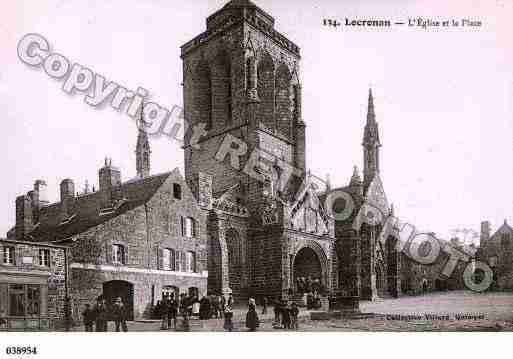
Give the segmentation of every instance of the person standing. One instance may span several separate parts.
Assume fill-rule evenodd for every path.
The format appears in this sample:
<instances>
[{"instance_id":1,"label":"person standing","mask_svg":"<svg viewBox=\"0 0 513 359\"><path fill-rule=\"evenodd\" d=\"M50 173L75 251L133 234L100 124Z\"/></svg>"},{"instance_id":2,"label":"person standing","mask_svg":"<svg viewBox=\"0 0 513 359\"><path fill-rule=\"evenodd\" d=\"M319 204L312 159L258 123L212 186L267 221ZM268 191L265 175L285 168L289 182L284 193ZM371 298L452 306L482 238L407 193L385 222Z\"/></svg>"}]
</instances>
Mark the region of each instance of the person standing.
<instances>
[{"instance_id":1,"label":"person standing","mask_svg":"<svg viewBox=\"0 0 513 359\"><path fill-rule=\"evenodd\" d=\"M266 296L263 296L262 301L262 307L263 305L262 311L262 315L263 315L267 314L267 310L268 300Z\"/></svg>"},{"instance_id":2,"label":"person standing","mask_svg":"<svg viewBox=\"0 0 513 359\"><path fill-rule=\"evenodd\" d=\"M233 331L233 322L232 320L233 316L233 312L231 306L227 305L225 305L224 314L224 324L223 326L226 331L231 332Z\"/></svg>"},{"instance_id":3,"label":"person standing","mask_svg":"<svg viewBox=\"0 0 513 359\"><path fill-rule=\"evenodd\" d=\"M297 330L298 328L298 321L299 309L296 303L294 302L293 301L291 308L291 328Z\"/></svg>"},{"instance_id":4,"label":"person standing","mask_svg":"<svg viewBox=\"0 0 513 359\"><path fill-rule=\"evenodd\" d=\"M95 319L95 311L91 308L90 304L85 304L85 308L83 312L82 313L83 321L86 333L87 332L93 332L93 326Z\"/></svg>"},{"instance_id":5,"label":"person standing","mask_svg":"<svg viewBox=\"0 0 513 359\"><path fill-rule=\"evenodd\" d=\"M177 325L177 321L178 303L176 299L175 301L175 294L173 293L170 298L168 304L168 330L171 326L171 322L173 322L173 329L175 329L176 331Z\"/></svg>"},{"instance_id":6,"label":"person standing","mask_svg":"<svg viewBox=\"0 0 513 359\"><path fill-rule=\"evenodd\" d=\"M94 312L95 320L95 326L96 332L107 332L108 330L108 324L107 320L108 314L107 309L106 302L103 296L99 296L97 300L97 304L96 304Z\"/></svg>"},{"instance_id":7,"label":"person standing","mask_svg":"<svg viewBox=\"0 0 513 359\"><path fill-rule=\"evenodd\" d=\"M291 327L291 308L289 303L287 302L283 302L282 307L282 327L285 329L290 329Z\"/></svg>"},{"instance_id":8,"label":"person standing","mask_svg":"<svg viewBox=\"0 0 513 359\"><path fill-rule=\"evenodd\" d=\"M116 333L120 331L120 325L123 332L127 332L127 328L126 317L127 317L126 308L123 303L121 298L117 297L113 306L113 318L115 322Z\"/></svg>"},{"instance_id":9,"label":"person standing","mask_svg":"<svg viewBox=\"0 0 513 359\"><path fill-rule=\"evenodd\" d=\"M161 320L161 330L167 330L169 327L168 321L169 311L169 303L168 296L166 293L160 303L160 311L159 316Z\"/></svg>"},{"instance_id":10,"label":"person standing","mask_svg":"<svg viewBox=\"0 0 513 359\"><path fill-rule=\"evenodd\" d=\"M254 299L250 297L248 307L248 311L246 317L246 326L249 330L250 331L254 332L259 326L259 320L258 315L256 311L256 304Z\"/></svg>"}]
</instances>

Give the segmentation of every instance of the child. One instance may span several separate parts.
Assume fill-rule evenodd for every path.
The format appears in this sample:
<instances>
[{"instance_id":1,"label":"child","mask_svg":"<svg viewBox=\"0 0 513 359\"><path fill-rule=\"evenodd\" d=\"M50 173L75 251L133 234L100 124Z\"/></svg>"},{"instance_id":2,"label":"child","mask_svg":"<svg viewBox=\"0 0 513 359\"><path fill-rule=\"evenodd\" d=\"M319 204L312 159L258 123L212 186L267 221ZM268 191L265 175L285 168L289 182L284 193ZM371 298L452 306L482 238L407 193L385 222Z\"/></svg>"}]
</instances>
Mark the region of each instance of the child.
<instances>
[{"instance_id":1,"label":"child","mask_svg":"<svg viewBox=\"0 0 513 359\"><path fill-rule=\"evenodd\" d=\"M232 332L233 330L233 321L232 323L233 313L231 307L232 306L227 305L225 306L224 315L224 329L228 331L228 332Z\"/></svg>"}]
</instances>

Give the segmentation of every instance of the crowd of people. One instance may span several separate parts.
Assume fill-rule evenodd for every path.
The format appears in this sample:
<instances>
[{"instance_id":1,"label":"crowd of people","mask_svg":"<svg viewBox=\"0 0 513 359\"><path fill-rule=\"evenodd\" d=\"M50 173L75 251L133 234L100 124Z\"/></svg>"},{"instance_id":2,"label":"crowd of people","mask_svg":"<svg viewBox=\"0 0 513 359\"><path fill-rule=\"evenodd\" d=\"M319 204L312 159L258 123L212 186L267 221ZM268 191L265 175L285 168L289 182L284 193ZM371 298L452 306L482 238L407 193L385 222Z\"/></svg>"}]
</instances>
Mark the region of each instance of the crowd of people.
<instances>
[{"instance_id":1,"label":"crowd of people","mask_svg":"<svg viewBox=\"0 0 513 359\"><path fill-rule=\"evenodd\" d=\"M307 277L298 277L296 280L296 284L297 292L301 294L318 292L317 293L325 294L325 289L326 289L323 285L320 279L321 278L313 278L310 276Z\"/></svg>"},{"instance_id":2,"label":"crowd of people","mask_svg":"<svg viewBox=\"0 0 513 359\"><path fill-rule=\"evenodd\" d=\"M216 319L224 319L223 328L230 332L234 330L233 317L233 311L234 299L232 293L221 295L210 294L199 299L195 293L175 295L176 293L164 294L162 300L158 301L154 308L153 315L161 321L161 330L181 330L186 331L190 330L190 318L194 316L201 320ZM108 332L108 321L114 321L116 331L127 331L127 319L128 313L122 299L117 297L110 306L103 296L99 296L93 308L87 303L82 313L85 332ZM273 328L298 329L299 309L295 302L276 299L274 303L274 317ZM260 324L255 298L249 298L245 326L250 331L256 331ZM267 314L268 297L261 297L262 315ZM178 325L179 316L183 318Z\"/></svg>"},{"instance_id":3,"label":"crowd of people","mask_svg":"<svg viewBox=\"0 0 513 359\"><path fill-rule=\"evenodd\" d=\"M274 303L274 317L273 328L278 329L298 329L298 323L299 309L296 303L294 302L277 299Z\"/></svg>"},{"instance_id":4,"label":"crowd of people","mask_svg":"<svg viewBox=\"0 0 513 359\"><path fill-rule=\"evenodd\" d=\"M120 297L115 298L113 302L110 306L101 294L97 299L95 306L93 307L89 304L85 304L85 308L82 313L83 321L86 332L91 332L94 330L97 332L108 332L108 321L114 321L116 332L122 331L127 333L127 319L128 313L125 305Z\"/></svg>"}]
</instances>

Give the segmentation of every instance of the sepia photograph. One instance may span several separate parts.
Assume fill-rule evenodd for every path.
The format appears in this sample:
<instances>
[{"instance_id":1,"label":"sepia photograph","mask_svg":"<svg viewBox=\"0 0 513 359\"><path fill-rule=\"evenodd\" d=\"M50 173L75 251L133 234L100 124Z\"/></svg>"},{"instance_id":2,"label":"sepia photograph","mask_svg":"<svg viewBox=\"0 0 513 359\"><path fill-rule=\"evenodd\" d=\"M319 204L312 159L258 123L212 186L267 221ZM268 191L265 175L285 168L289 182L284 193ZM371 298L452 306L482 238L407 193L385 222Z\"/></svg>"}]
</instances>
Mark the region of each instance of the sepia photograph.
<instances>
[{"instance_id":1,"label":"sepia photograph","mask_svg":"<svg viewBox=\"0 0 513 359\"><path fill-rule=\"evenodd\" d=\"M106 332L153 333L179 339L186 332L256 332L261 334L331 332L513 332L513 120L513 2L506 0L474 1L195 0L187 3L168 0L76 0L8 1L0 3L0 112L3 117L0 206L0 338L20 338L33 332L96 338ZM37 357L38 346L6 341L0 357Z\"/></svg>"}]
</instances>

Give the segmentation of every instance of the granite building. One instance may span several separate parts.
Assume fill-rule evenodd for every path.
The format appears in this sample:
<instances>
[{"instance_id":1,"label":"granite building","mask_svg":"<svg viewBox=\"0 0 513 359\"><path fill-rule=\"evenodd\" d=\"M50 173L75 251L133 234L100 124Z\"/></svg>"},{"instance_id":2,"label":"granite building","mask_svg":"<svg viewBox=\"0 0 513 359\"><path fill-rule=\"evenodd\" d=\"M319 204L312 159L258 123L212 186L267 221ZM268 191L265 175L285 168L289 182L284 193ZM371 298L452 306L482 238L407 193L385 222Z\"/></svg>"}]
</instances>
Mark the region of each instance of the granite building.
<instances>
[{"instance_id":1,"label":"granite building","mask_svg":"<svg viewBox=\"0 0 513 359\"><path fill-rule=\"evenodd\" d=\"M109 303L119 296L129 308L130 319L148 316L156 302L167 292L183 293L194 292L201 296L207 290L207 269L206 224L205 213L198 206L178 169L162 174L150 175L150 148L147 133L139 129L136 152L137 177L123 182L120 169L114 166L111 159L106 159L104 165L99 171L99 188L90 190L87 186L80 194L75 191L74 182L70 179L62 180L60 187L60 202L49 203L46 196L46 183L41 180L36 181L33 190L16 198L16 226L8 234L11 240L31 242L35 248L46 242L68 247L69 294L71 298L73 318L78 319L85 303L93 303L99 295L103 295Z\"/></svg>"},{"instance_id":2,"label":"granite building","mask_svg":"<svg viewBox=\"0 0 513 359\"><path fill-rule=\"evenodd\" d=\"M352 217L345 221L335 222L325 205L325 198L334 190L347 192L357 205L355 213L365 200L376 203L386 216L391 214L391 207L387 201L380 177L380 140L371 92L368 101L369 105L363 140L364 166L363 181L356 170L348 186L331 189L326 183L319 185L307 167L305 141L306 125L302 116L300 50L298 46L274 28L275 19L249 0L233 0L207 18L205 31L181 47L183 71L184 116L194 125L203 124L209 131L196 145L189 144L190 135L185 136L184 154L186 179L201 207L208 213L209 269L209 290L221 292L226 288L233 290L237 299L252 296L289 296L296 292L296 278L301 277L319 278L326 292L371 299L381 295L400 295L399 255L394 249L394 238L390 238L384 248L376 241L382 224L375 228L365 227L358 231L351 230ZM294 175L287 181L285 174L287 166L294 169ZM219 151L228 142L230 151Z\"/></svg>"}]
</instances>

